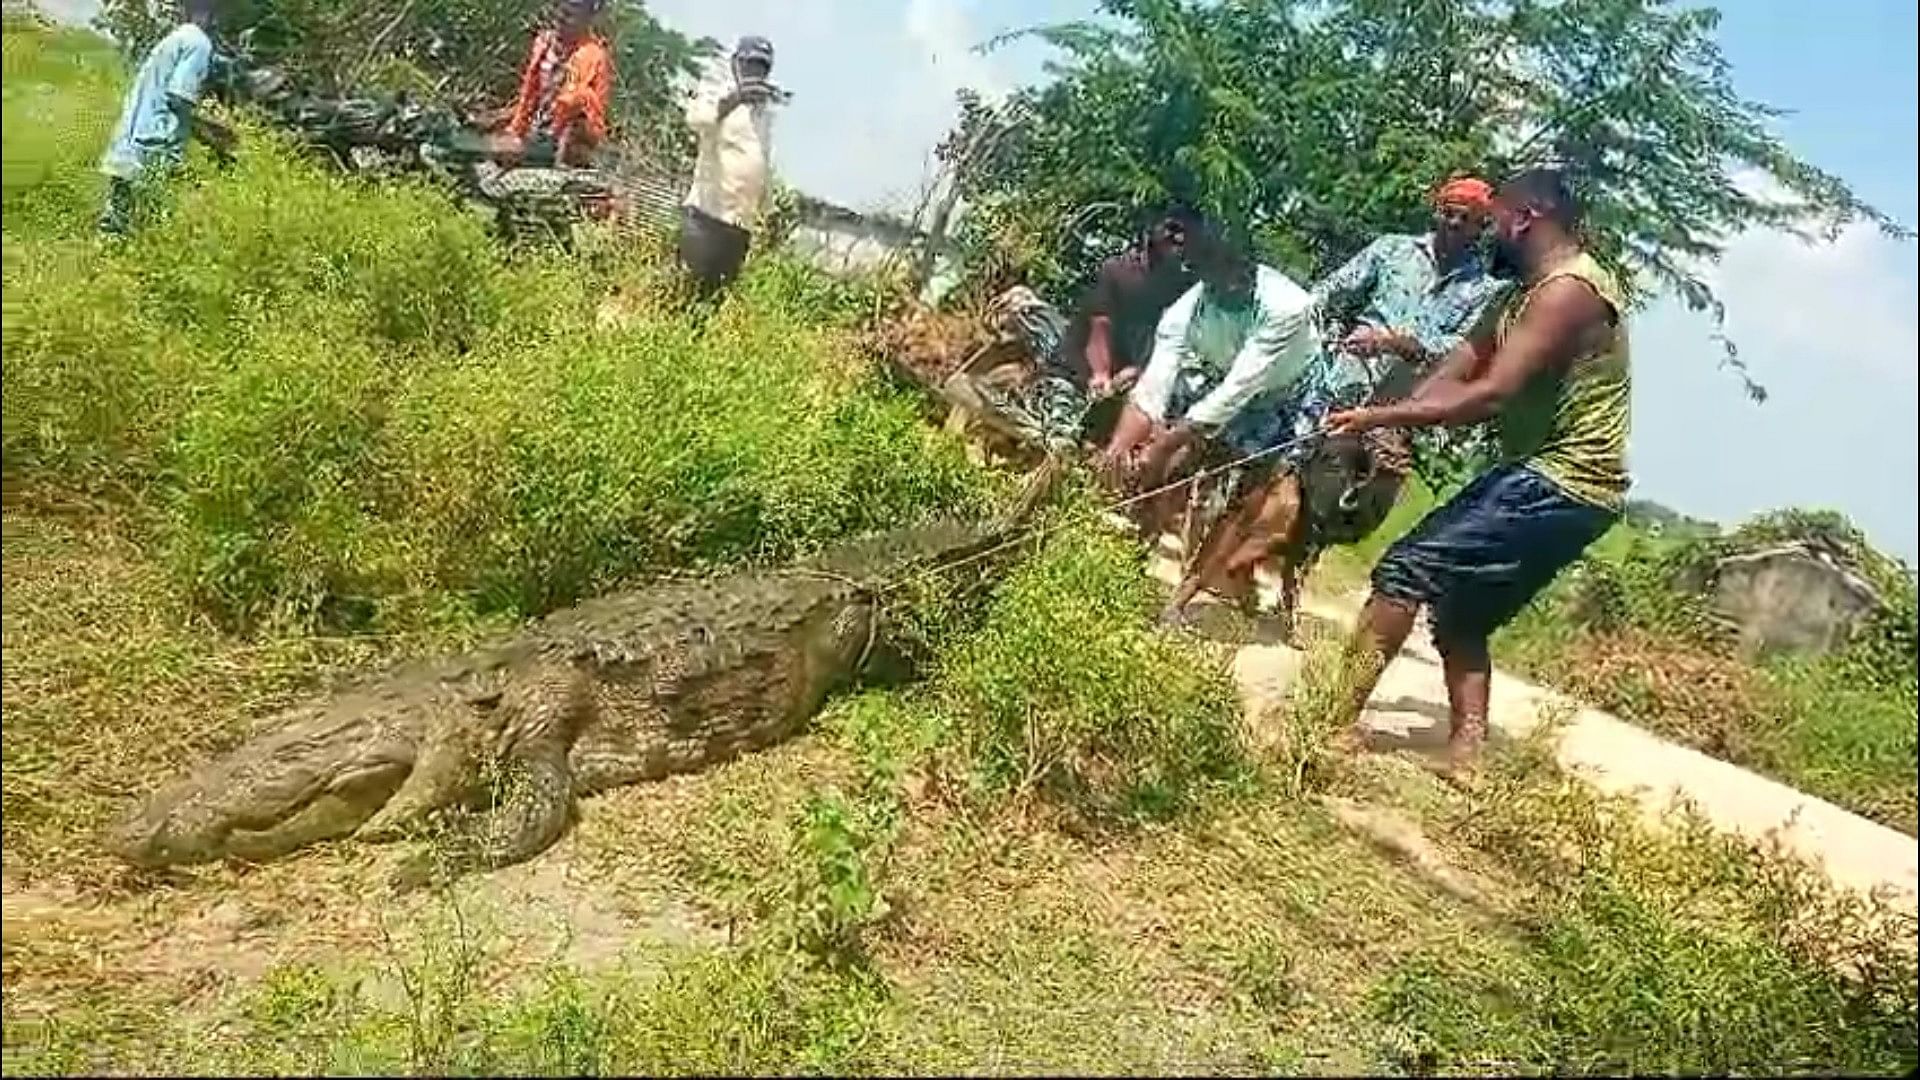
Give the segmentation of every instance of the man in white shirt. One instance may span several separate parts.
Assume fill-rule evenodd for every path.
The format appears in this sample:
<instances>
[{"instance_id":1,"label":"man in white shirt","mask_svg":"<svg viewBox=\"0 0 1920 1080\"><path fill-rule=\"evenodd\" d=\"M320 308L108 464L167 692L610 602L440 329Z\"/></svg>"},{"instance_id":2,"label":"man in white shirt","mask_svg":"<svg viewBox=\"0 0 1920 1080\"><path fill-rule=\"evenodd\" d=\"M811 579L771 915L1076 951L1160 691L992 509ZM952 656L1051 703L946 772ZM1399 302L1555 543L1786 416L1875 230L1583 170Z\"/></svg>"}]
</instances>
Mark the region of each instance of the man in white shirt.
<instances>
[{"instance_id":1,"label":"man in white shirt","mask_svg":"<svg viewBox=\"0 0 1920 1080\"><path fill-rule=\"evenodd\" d=\"M766 188L770 162L772 105L785 100L786 94L768 81L773 62L773 45L763 37L746 36L738 42L727 70L705 79L686 109L686 120L697 136L698 148L692 185L684 202L679 247L680 260L694 278L701 296L710 295L735 277L745 259Z\"/></svg>"},{"instance_id":2,"label":"man in white shirt","mask_svg":"<svg viewBox=\"0 0 1920 1080\"><path fill-rule=\"evenodd\" d=\"M1194 458L1196 449L1206 444L1237 458L1271 448L1287 436L1281 404L1283 392L1300 376L1319 349L1310 293L1274 268L1258 264L1210 224L1188 235L1186 258L1199 279L1160 319L1151 356L1106 450L1105 463L1112 476L1129 476L1134 490L1148 490L1168 483ZM1155 533L1186 497L1184 488L1152 502L1143 522Z\"/></svg>"}]
</instances>

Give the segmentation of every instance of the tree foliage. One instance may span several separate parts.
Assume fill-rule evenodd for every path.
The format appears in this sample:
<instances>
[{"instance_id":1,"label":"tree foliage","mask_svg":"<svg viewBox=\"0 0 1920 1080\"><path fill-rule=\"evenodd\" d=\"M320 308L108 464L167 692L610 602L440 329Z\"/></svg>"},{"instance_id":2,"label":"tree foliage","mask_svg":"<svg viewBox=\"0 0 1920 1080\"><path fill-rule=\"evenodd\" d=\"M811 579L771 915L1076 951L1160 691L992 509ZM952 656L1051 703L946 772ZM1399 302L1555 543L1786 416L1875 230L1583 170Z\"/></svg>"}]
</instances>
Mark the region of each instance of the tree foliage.
<instances>
[{"instance_id":1,"label":"tree foliage","mask_svg":"<svg viewBox=\"0 0 1920 1080\"><path fill-rule=\"evenodd\" d=\"M536 0L222 0L219 30L229 41L246 31L254 60L274 64L326 91L404 90L467 107L500 106L510 100L533 33L550 13L551 3ZM615 55L616 79L611 114L616 139L674 159L690 150L678 110L679 86L718 45L709 39L693 40L659 23L638 0L610 0L600 18ZM97 24L136 55L169 29L177 12L164 0L105 0Z\"/></svg>"},{"instance_id":2,"label":"tree foliage","mask_svg":"<svg viewBox=\"0 0 1920 1080\"><path fill-rule=\"evenodd\" d=\"M1244 228L1266 257L1302 278L1324 274L1381 231L1421 229L1431 187L1459 171L1499 177L1524 164L1570 165L1596 252L1619 266L1637 295L1669 289L1695 309L1723 314L1704 274L1732 234L1759 225L1830 235L1846 223L1869 220L1896 237L1911 235L1832 176L1797 158L1768 127L1780 111L1740 96L1714 40L1717 11L1647 0L1104 0L1104 19L1030 30L1059 49L1046 85L1021 91L997 110L967 102L949 148L972 145L985 125L1010 128L960 178L971 211L962 236L987 265L1019 262L1038 283L1058 286L1085 278L1098 256L1163 202L1190 202ZM1730 343L1725 360L1745 377Z\"/></svg>"}]
</instances>

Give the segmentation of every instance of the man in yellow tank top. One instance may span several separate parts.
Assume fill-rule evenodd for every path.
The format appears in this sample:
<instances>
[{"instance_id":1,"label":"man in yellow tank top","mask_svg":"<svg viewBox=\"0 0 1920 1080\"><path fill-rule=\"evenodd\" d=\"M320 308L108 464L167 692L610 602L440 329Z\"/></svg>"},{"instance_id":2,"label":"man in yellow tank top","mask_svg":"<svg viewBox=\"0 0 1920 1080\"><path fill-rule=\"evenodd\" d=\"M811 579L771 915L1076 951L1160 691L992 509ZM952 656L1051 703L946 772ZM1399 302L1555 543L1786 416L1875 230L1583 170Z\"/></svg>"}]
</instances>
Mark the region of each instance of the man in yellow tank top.
<instances>
[{"instance_id":1,"label":"man in yellow tank top","mask_svg":"<svg viewBox=\"0 0 1920 1080\"><path fill-rule=\"evenodd\" d=\"M1443 658L1451 710L1450 766L1465 766L1485 739L1491 667L1488 638L1616 522L1629 484L1624 461L1629 421L1629 355L1622 303L1616 282L1582 247L1577 235L1578 208L1563 175L1535 168L1502 184L1493 204L1494 272L1521 278L1522 289L1494 311L1402 401L1334 414L1327 423L1331 432L1468 424L1493 418L1500 434L1501 461L1428 516L1383 555L1373 574L1373 590L1350 647L1366 661L1367 676L1352 698L1350 745L1365 745L1359 714L1386 664L1399 652L1422 606L1430 607L1435 644Z\"/></svg>"}]
</instances>

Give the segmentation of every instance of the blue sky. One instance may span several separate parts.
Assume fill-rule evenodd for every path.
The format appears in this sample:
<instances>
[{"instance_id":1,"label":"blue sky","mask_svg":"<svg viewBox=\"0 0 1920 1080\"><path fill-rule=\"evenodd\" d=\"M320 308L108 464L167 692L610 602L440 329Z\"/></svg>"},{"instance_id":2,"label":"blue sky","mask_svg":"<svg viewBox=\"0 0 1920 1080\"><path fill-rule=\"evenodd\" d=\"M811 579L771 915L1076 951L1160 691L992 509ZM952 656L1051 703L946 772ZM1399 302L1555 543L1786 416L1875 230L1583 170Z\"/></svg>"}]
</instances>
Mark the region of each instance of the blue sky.
<instances>
[{"instance_id":1,"label":"blue sky","mask_svg":"<svg viewBox=\"0 0 1920 1080\"><path fill-rule=\"evenodd\" d=\"M1670 302L1654 303L1634 320L1635 414L1631 452L1637 493L1691 514L1730 522L1775 505L1833 507L1851 515L1881 546L1913 562L1920 553L1915 492L1920 491L1920 376L1920 250L1859 228L1827 246L1809 247L1777 233L1736 237L1714 274L1744 359L1773 394L1764 406L1747 402L1734 379L1718 370L1708 322ZM798 94L776 128L776 165L787 179L808 192L862 209L909 205L931 174L930 150L953 119L953 93L963 85L999 92L1040 78L1045 48L1032 43L977 57L971 47L1005 30L1087 15L1094 0L646 0L649 8L677 29L730 41L742 33L765 33L778 46L778 80ZM1916 5L1910 0L1726 0L1720 41L1744 95L1796 111L1778 127L1804 158L1847 179L1862 195L1911 226L1920 222L1920 181L1916 180ZM48 6L85 11L95 0L50 0Z\"/></svg>"}]
</instances>

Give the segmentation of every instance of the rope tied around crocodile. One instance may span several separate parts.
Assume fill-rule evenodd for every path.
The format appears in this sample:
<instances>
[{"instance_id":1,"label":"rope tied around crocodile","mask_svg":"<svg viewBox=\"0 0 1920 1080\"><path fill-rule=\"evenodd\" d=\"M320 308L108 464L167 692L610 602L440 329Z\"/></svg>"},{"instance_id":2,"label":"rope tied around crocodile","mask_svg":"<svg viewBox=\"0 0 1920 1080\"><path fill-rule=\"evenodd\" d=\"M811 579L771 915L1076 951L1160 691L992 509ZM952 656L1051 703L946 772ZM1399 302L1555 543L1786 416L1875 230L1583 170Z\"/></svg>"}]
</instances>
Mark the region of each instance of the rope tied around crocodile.
<instances>
[{"instance_id":1,"label":"rope tied around crocodile","mask_svg":"<svg viewBox=\"0 0 1920 1080\"><path fill-rule=\"evenodd\" d=\"M1327 438L1330 434L1323 429L1311 432L1194 472L1186 476L1098 507L1085 517L1071 517L1044 527L1018 529L1015 535L985 548L928 567L881 587L881 592L887 592L985 558L1026 542L1040 540L1092 519L1115 513L1135 505L1247 465ZM1057 456L1050 456L1041 469L1056 468Z\"/></svg>"}]
</instances>

